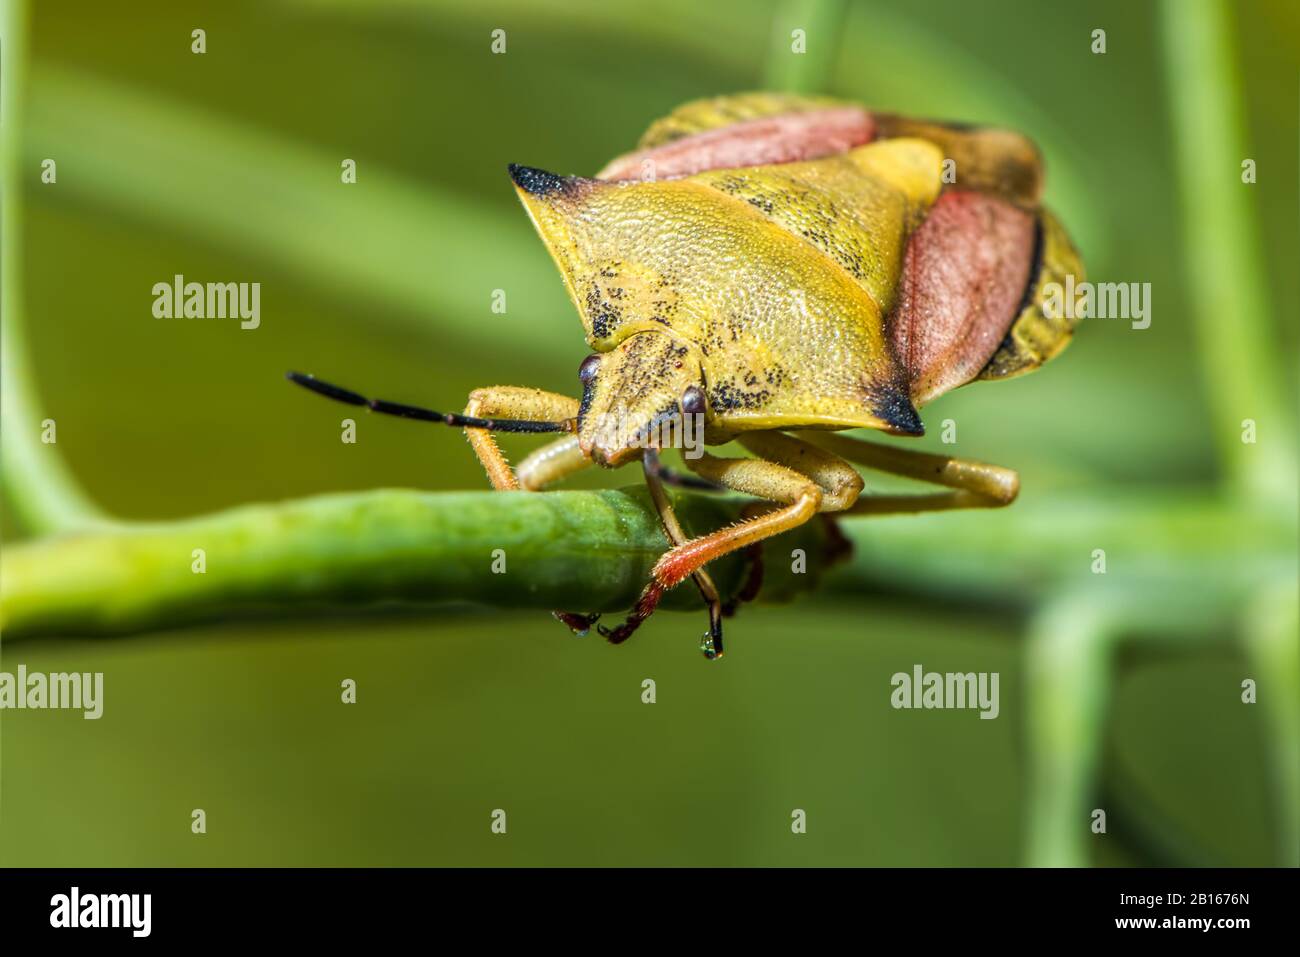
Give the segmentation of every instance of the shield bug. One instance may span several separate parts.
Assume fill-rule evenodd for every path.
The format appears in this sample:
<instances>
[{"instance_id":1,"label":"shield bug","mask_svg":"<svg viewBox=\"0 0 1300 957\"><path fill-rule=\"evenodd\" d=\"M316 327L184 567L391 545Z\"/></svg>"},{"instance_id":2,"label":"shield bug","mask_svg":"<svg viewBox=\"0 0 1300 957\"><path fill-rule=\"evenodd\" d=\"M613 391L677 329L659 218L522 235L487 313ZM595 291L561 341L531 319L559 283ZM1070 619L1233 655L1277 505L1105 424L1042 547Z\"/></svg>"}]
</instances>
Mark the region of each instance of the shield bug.
<instances>
[{"instance_id":1,"label":"shield bug","mask_svg":"<svg viewBox=\"0 0 1300 957\"><path fill-rule=\"evenodd\" d=\"M845 429L874 429L900 436L922 435L921 405L967 382L1012 377L1035 369L1065 347L1074 323L1046 309L1049 285L1083 273L1078 256L1060 224L1040 203L1042 160L1032 142L1015 132L903 118L829 100L757 92L689 103L651 125L635 151L612 161L597 177L564 176L514 164L508 168L519 197L558 267L594 352L579 365L580 399L518 386L475 390L461 415L367 398L294 372L289 378L326 396L380 412L463 427L494 488L538 490L592 464L613 469L638 460L672 547L658 561L636 605L621 625L599 630L617 644L653 612L663 592L692 577L710 610L710 626L702 648L711 659L722 653L722 603L705 567L712 560L802 524L820 513L879 514L1006 506L1017 496L1019 476L1005 468L838 435ZM664 491L665 480L727 489L763 500L734 525L688 540ZM942 486L945 492L909 495L865 495L854 464ZM492 437L493 432L563 432L512 470ZM683 461L694 476L671 473L659 462L661 449L685 446ZM703 449L735 440L753 457L719 457ZM568 626L585 633L597 616L556 612Z\"/></svg>"}]
</instances>

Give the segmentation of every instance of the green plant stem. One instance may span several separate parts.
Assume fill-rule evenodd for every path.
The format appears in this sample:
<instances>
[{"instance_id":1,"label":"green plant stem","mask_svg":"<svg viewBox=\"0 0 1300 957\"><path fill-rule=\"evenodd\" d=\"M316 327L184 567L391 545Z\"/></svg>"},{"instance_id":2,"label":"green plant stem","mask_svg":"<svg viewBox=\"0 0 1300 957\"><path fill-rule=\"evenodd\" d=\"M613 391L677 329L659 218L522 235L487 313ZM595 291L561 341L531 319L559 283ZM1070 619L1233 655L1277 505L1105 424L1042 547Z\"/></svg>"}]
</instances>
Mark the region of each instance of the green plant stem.
<instances>
[{"instance_id":1,"label":"green plant stem","mask_svg":"<svg viewBox=\"0 0 1300 957\"><path fill-rule=\"evenodd\" d=\"M1026 651L1026 683L1029 717L1026 723L1030 760L1026 864L1042 867L1080 867L1089 865L1088 838L1093 835L1090 801L1097 794L1097 771L1110 688L1115 626L1086 594L1073 594L1045 605L1031 625Z\"/></svg>"},{"instance_id":2,"label":"green plant stem","mask_svg":"<svg viewBox=\"0 0 1300 957\"><path fill-rule=\"evenodd\" d=\"M388 490L333 495L244 507L179 522L108 527L8 547L0 589L0 620L7 638L52 633L87 635L148 630L236 614L254 607L289 615L330 602L364 606L387 601L470 601L501 607L558 607L578 611L618 611L630 606L666 543L643 489L629 492L433 493ZM1145 497L1131 502L1070 500L1037 506L1025 502L1006 512L840 521L856 549L851 563L832 572L828 585L845 593L885 587L926 594L1011 597L1027 607L1064 589L1090 589L1097 602L1114 601L1117 582L1144 595L1127 622L1179 640L1232 620L1233 610L1265 581L1289 581L1295 574L1294 531L1268 518L1198 500L1153 502ZM824 567L825 524L817 522L768 546L762 597L781 598L812 589ZM684 494L677 503L689 533L698 534L736 519L735 500ZM724 593L737 590L746 563L734 558L710 567ZM1164 602L1168 576L1195 581L1194 597ZM1115 579L1091 573L1092 548L1105 547ZM791 573L790 549L805 548L809 575ZM695 606L694 590L676 590L669 607ZM204 549L206 573L192 573L193 550ZM504 575L491 570L498 548L507 564Z\"/></svg>"},{"instance_id":3,"label":"green plant stem","mask_svg":"<svg viewBox=\"0 0 1300 957\"><path fill-rule=\"evenodd\" d=\"M1268 507L1252 508L1211 497L1166 491L1156 493L1085 495L1057 493L1046 500L1026 499L996 513L981 511L944 513L930 517L896 517L845 522L856 549L852 562L828 579L828 588L854 590L866 583L913 592L1031 604L1054 598L1062 589L1089 588L1104 601L1117 596L1119 583L1143 591L1141 627L1183 636L1190 622L1201 628L1234 625L1236 610L1265 581L1294 581L1297 569L1296 527ZM1107 572L1094 574L1094 551L1104 551Z\"/></svg>"},{"instance_id":4,"label":"green plant stem","mask_svg":"<svg viewBox=\"0 0 1300 957\"><path fill-rule=\"evenodd\" d=\"M3 77L0 81L0 315L0 402L4 425L0 432L0 466L9 500L22 523L35 532L51 532L88 525L103 520L102 513L80 488L60 454L57 444L40 441L47 417L34 388L23 334L22 187L25 169L32 177L39 175L39 165L23 166L22 144L26 9L23 3L10 0L3 6Z\"/></svg>"},{"instance_id":5,"label":"green plant stem","mask_svg":"<svg viewBox=\"0 0 1300 957\"><path fill-rule=\"evenodd\" d=\"M821 93L826 91L839 50L846 7L844 0L786 0L773 24L772 44L766 66L765 85L770 89L798 93ZM806 53L793 53L791 32L795 29L803 29L806 39Z\"/></svg>"},{"instance_id":6,"label":"green plant stem","mask_svg":"<svg viewBox=\"0 0 1300 957\"><path fill-rule=\"evenodd\" d=\"M1232 490L1244 496L1261 495L1294 510L1297 467L1294 425L1281 395L1281 379L1267 293L1259 229L1251 200L1277 170L1260 169L1261 185L1242 182L1242 162L1251 156L1246 147L1231 17L1221 0L1164 0L1162 14L1167 84L1170 96L1189 285L1202 368L1211 408L1211 425ZM1259 435L1256 444L1242 443L1242 422L1254 419Z\"/></svg>"},{"instance_id":7,"label":"green plant stem","mask_svg":"<svg viewBox=\"0 0 1300 957\"><path fill-rule=\"evenodd\" d=\"M383 490L315 497L271 505L248 506L176 523L122 526L63 536L7 548L0 590L0 621L5 641L40 634L94 635L144 631L246 613L302 614L330 607L363 607L396 602L476 602L500 608L560 609L578 612L621 612L632 606L667 542L644 492L447 493ZM824 522L816 521L767 545L763 598L783 598L813 586L826 562L828 539ZM698 534L736 519L737 501L696 496L681 499L679 514L688 533ZM709 566L721 592L729 598L744 585L750 564L744 556L733 556ZM664 607L700 607L699 595L689 583L669 593ZM807 573L793 573L790 551L804 549Z\"/></svg>"},{"instance_id":8,"label":"green plant stem","mask_svg":"<svg viewBox=\"0 0 1300 957\"><path fill-rule=\"evenodd\" d=\"M1245 627L1246 649L1257 685L1258 705L1263 711L1268 729L1274 806L1278 809L1277 848L1279 866L1300 867L1300 597L1293 579L1262 589L1247 609Z\"/></svg>"}]
</instances>

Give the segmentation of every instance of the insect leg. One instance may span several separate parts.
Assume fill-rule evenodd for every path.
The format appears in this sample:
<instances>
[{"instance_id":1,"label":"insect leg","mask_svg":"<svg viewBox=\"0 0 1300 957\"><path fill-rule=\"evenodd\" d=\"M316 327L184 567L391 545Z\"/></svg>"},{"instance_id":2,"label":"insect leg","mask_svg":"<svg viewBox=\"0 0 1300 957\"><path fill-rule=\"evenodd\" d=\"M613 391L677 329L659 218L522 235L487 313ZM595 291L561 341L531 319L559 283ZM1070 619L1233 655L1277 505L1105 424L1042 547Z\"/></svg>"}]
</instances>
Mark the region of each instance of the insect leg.
<instances>
[{"instance_id":1,"label":"insect leg","mask_svg":"<svg viewBox=\"0 0 1300 957\"><path fill-rule=\"evenodd\" d=\"M854 500L863 483L852 467L828 453L793 438L775 433L754 433L744 438L745 445L782 458L780 462L767 459L726 459L707 454L686 463L697 475L731 489L776 503L769 510L711 534L676 545L658 560L651 578L624 624L608 634L612 641L621 641L654 611L664 593L717 558L803 524L819 511L843 509Z\"/></svg>"},{"instance_id":2,"label":"insect leg","mask_svg":"<svg viewBox=\"0 0 1300 957\"><path fill-rule=\"evenodd\" d=\"M516 467L515 472L520 488L529 491L538 491L576 472L593 465L593 461L582 453L576 435L570 435L550 442L531 452Z\"/></svg>"},{"instance_id":3,"label":"insect leg","mask_svg":"<svg viewBox=\"0 0 1300 957\"><path fill-rule=\"evenodd\" d=\"M642 462L648 488L667 537L674 546L684 544L688 539L677 518L663 486L664 469L656 449L646 449ZM716 585L706 571L699 569L692 577L703 599L708 607L710 626L702 645L705 655L711 659L721 657L724 652L722 623L723 607ZM631 629L624 629L619 640L625 640L635 628L634 624ZM610 639L618 629L611 630L602 628L601 633ZM707 487L714 488L713 483L700 482Z\"/></svg>"},{"instance_id":4,"label":"insect leg","mask_svg":"<svg viewBox=\"0 0 1300 957\"><path fill-rule=\"evenodd\" d=\"M463 415L468 419L491 420L498 416L507 416L528 421L575 421L579 406L578 400L557 394L524 387L498 386L478 389L471 393ZM484 468L493 487L499 490L513 490L521 487L488 427L465 427L466 436Z\"/></svg>"},{"instance_id":5,"label":"insect leg","mask_svg":"<svg viewBox=\"0 0 1300 957\"><path fill-rule=\"evenodd\" d=\"M806 441L849 460L880 471L948 487L951 491L931 494L877 495L860 497L845 514L874 514L909 513L968 508L996 508L1011 504L1019 492L1019 477L1013 470L978 462L894 447L831 433L804 432L800 437Z\"/></svg>"},{"instance_id":6,"label":"insect leg","mask_svg":"<svg viewBox=\"0 0 1300 957\"><path fill-rule=\"evenodd\" d=\"M580 451L577 435L569 435L542 446L525 457L514 472L489 431L466 428L466 435L494 487L499 490L518 490L536 491L594 463ZM471 394L465 414L486 415L497 413L525 416L533 415L571 419L577 416L579 402L572 398L539 390L514 387L493 387L477 390ZM593 614L554 610L551 615L580 637L586 635L599 618L599 614Z\"/></svg>"},{"instance_id":7,"label":"insect leg","mask_svg":"<svg viewBox=\"0 0 1300 957\"><path fill-rule=\"evenodd\" d=\"M499 490L537 489L591 463L578 449L576 436L570 435L548 444L523 460L518 480L490 433L494 431L536 433L573 432L580 402L568 397L535 389L512 387L492 387L473 391L463 414L446 414L423 408L374 399L301 373L291 372L286 375L291 381L328 398L381 413L463 427L469 441L494 487ZM576 632L584 635L598 616L556 611L554 615Z\"/></svg>"},{"instance_id":8,"label":"insect leg","mask_svg":"<svg viewBox=\"0 0 1300 957\"><path fill-rule=\"evenodd\" d=\"M594 463L582 453L576 436L571 435L557 440L536 450L519 463L516 472L518 487L531 491L536 491ZM643 460L651 493L670 541L676 544L686 541L661 485L661 481L690 488L716 490L720 487L702 479L672 472L662 465L657 454L647 454ZM710 631L708 637L717 655L722 653L721 603L716 587L706 573L700 572L695 581L710 611ZM556 610L552 615L579 635L585 635L599 618L599 614L586 614ZM609 637L617 631L622 641L635 630L634 626L619 631L601 628L601 633ZM484 462L491 476L496 466Z\"/></svg>"},{"instance_id":9,"label":"insect leg","mask_svg":"<svg viewBox=\"0 0 1300 957\"><path fill-rule=\"evenodd\" d=\"M663 464L660 456L656 455L643 457L643 466L652 472L654 476L665 484L677 487L701 491L711 491L715 492L726 491L724 487L716 483L700 477L679 472Z\"/></svg>"},{"instance_id":10,"label":"insect leg","mask_svg":"<svg viewBox=\"0 0 1300 957\"><path fill-rule=\"evenodd\" d=\"M521 461L515 471L519 487L527 491L539 491L545 487L593 464L592 460L583 454L579 446L577 436L571 435L556 440L535 450ZM569 612L555 609L551 615L579 636L585 636L599 618L599 614Z\"/></svg>"}]
</instances>

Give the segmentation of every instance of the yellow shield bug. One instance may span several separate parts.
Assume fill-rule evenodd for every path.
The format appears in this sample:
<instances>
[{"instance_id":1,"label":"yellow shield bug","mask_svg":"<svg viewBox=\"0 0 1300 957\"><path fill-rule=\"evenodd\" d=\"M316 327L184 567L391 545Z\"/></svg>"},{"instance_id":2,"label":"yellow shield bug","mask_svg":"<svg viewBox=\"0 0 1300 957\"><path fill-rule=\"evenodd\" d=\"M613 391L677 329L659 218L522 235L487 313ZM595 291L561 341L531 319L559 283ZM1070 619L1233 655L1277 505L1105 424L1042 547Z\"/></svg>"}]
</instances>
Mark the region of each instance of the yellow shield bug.
<instances>
[{"instance_id":1,"label":"yellow shield bug","mask_svg":"<svg viewBox=\"0 0 1300 957\"><path fill-rule=\"evenodd\" d=\"M705 567L712 560L804 523L819 513L878 514L1008 505L1019 491L1017 473L1000 467L868 442L835 433L863 427L911 437L923 433L918 407L961 384L1030 372L1066 346L1074 321L1047 310L1048 286L1083 274L1078 256L1058 221L1039 204L1041 161L1034 144L1015 132L909 119L826 99L756 92L687 103L651 126L635 151L612 161L595 179L510 166L517 193L558 267L594 351L580 365L581 399L517 386L475 390L461 415L371 399L296 372L290 379L328 397L380 412L463 427L494 488L536 490L593 464L612 468L639 461L670 544L626 621L601 633L620 643L655 609L663 592L692 577L709 607L710 627L702 648L710 659L721 654L723 606ZM732 490L764 501L736 524L691 540L683 533L663 486L666 481ZM915 495L864 495L855 464L943 486L948 491ZM492 431L565 433L511 469L492 437ZM679 447L691 477L664 468L659 451ZM704 450L734 440L754 456L723 459ZM556 612L567 625L584 634L597 616Z\"/></svg>"}]
</instances>

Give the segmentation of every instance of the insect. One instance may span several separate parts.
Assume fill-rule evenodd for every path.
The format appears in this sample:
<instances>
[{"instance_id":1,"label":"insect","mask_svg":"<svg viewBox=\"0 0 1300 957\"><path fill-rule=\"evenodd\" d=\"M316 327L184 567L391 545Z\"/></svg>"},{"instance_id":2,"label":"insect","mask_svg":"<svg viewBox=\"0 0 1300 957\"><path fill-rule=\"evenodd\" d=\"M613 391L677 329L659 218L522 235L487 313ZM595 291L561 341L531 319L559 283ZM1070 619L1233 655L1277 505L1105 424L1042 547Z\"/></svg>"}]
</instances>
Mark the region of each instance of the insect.
<instances>
[{"instance_id":1,"label":"insect","mask_svg":"<svg viewBox=\"0 0 1300 957\"><path fill-rule=\"evenodd\" d=\"M580 399L530 388L500 386L475 390L461 415L366 398L297 372L289 378L323 395L373 411L462 427L496 490L538 490L591 465L615 468L639 461L670 545L623 624L598 628L611 642L622 642L654 611L663 593L691 577L709 608L710 625L701 647L710 659L721 655L723 605L706 567L710 561L798 526L822 512L858 516L1006 506L1018 495L1019 477L1010 469L876 443L838 433L868 428L903 437L923 434L919 407L962 384L1026 374L1066 346L1075 323L1045 306L1051 284L1083 276L1079 257L1059 222L1039 204L1043 165L1034 144L1011 131L908 119L826 99L756 92L691 102L651 125L636 151L616 159L593 179L513 165L509 169L519 197L556 263L594 351L579 365ZM728 489L757 499L738 523L695 538L685 536L664 488L666 482ZM866 494L855 464L941 486L934 494ZM698 448L681 457L691 476L666 469L659 453L692 433L707 447L735 441L753 457L722 457ZM493 432L563 433L511 469L492 436ZM586 633L599 616L556 612L575 632Z\"/></svg>"}]
</instances>

